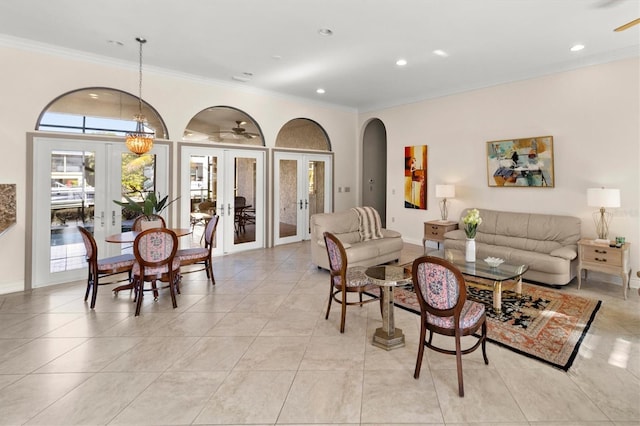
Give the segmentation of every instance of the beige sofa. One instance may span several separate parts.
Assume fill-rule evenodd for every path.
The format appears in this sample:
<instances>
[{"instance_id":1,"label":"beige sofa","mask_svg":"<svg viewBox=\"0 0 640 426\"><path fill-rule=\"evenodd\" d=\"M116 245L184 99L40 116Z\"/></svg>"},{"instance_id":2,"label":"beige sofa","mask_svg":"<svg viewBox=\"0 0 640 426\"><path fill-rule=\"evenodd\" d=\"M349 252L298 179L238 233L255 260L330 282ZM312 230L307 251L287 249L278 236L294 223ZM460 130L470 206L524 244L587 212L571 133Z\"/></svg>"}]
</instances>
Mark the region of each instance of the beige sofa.
<instances>
[{"instance_id":1,"label":"beige sofa","mask_svg":"<svg viewBox=\"0 0 640 426\"><path fill-rule=\"evenodd\" d=\"M479 209L482 222L478 228L476 238L476 261L481 262L487 257L499 257L512 264L527 264L529 268L522 278L555 286L566 285L577 275L578 253L577 243L581 235L581 222L579 218L569 216L507 212ZM445 250L452 250L455 258L464 258L466 236L463 229L464 225L462 219L468 211L464 210L461 214L458 230L450 231L445 234L444 246Z\"/></svg>"},{"instance_id":2,"label":"beige sofa","mask_svg":"<svg viewBox=\"0 0 640 426\"><path fill-rule=\"evenodd\" d=\"M329 269L328 258L323 235L325 231L333 233L343 244L346 250L348 262L348 266L372 266L398 260L403 246L401 234L395 231L385 229L381 229L383 238L363 241L361 237L359 219L357 212L352 209L343 212L315 214L311 218L311 252L312 262L317 266L325 269Z\"/></svg>"}]
</instances>

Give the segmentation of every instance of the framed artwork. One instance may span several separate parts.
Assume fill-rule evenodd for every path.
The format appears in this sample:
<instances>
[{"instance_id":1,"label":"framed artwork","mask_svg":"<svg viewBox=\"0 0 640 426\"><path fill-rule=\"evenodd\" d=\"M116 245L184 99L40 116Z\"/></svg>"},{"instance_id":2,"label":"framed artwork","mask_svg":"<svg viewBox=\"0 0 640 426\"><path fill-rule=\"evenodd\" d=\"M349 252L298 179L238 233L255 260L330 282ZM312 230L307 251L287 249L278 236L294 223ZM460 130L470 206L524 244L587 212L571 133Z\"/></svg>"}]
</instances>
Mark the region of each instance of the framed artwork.
<instances>
[{"instance_id":1,"label":"framed artwork","mask_svg":"<svg viewBox=\"0 0 640 426\"><path fill-rule=\"evenodd\" d=\"M503 140L487 142L487 168L488 186L493 187L554 187L555 182L554 173L553 136L542 136L508 140Z\"/></svg>"},{"instance_id":2,"label":"framed artwork","mask_svg":"<svg viewBox=\"0 0 640 426\"><path fill-rule=\"evenodd\" d=\"M12 225L16 223L16 184L0 184L0 234L1 234Z\"/></svg>"},{"instance_id":3,"label":"framed artwork","mask_svg":"<svg viewBox=\"0 0 640 426\"><path fill-rule=\"evenodd\" d=\"M404 159L405 163L404 170L404 204L405 208L418 209L427 210L427 145L421 146L408 146L404 148Z\"/></svg>"}]
</instances>

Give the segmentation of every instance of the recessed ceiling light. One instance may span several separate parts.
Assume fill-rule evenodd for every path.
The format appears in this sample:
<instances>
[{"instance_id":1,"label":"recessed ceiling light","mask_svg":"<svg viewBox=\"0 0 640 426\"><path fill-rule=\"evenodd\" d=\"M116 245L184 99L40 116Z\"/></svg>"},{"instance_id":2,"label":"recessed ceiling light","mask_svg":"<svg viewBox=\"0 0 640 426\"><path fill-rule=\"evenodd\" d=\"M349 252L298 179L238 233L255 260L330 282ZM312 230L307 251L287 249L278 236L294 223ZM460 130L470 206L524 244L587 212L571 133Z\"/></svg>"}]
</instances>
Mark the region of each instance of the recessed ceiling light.
<instances>
[{"instance_id":1,"label":"recessed ceiling light","mask_svg":"<svg viewBox=\"0 0 640 426\"><path fill-rule=\"evenodd\" d=\"M323 36L331 36L333 35L333 31L331 29L327 28L322 28L318 30L318 33Z\"/></svg>"},{"instance_id":2,"label":"recessed ceiling light","mask_svg":"<svg viewBox=\"0 0 640 426\"><path fill-rule=\"evenodd\" d=\"M282 56L280 55L272 55L271 58L275 60L281 60L282 58Z\"/></svg>"},{"instance_id":3,"label":"recessed ceiling light","mask_svg":"<svg viewBox=\"0 0 640 426\"><path fill-rule=\"evenodd\" d=\"M250 77L249 77L245 75L235 75L231 77L234 80L241 82L246 82L250 81Z\"/></svg>"},{"instance_id":4,"label":"recessed ceiling light","mask_svg":"<svg viewBox=\"0 0 640 426\"><path fill-rule=\"evenodd\" d=\"M120 41L114 40L108 40L109 45L110 44L114 44L118 46L124 46L124 43Z\"/></svg>"},{"instance_id":5,"label":"recessed ceiling light","mask_svg":"<svg viewBox=\"0 0 640 426\"><path fill-rule=\"evenodd\" d=\"M89 93L88 95L90 98L95 99L99 98L99 95L95 93Z\"/></svg>"},{"instance_id":6,"label":"recessed ceiling light","mask_svg":"<svg viewBox=\"0 0 640 426\"><path fill-rule=\"evenodd\" d=\"M407 65L407 61L404 59L400 59L396 61L396 65L400 66L404 66Z\"/></svg>"},{"instance_id":7,"label":"recessed ceiling light","mask_svg":"<svg viewBox=\"0 0 640 426\"><path fill-rule=\"evenodd\" d=\"M584 49L585 47L585 46L581 44L577 44L573 46L569 49L573 52L576 52Z\"/></svg>"},{"instance_id":8,"label":"recessed ceiling light","mask_svg":"<svg viewBox=\"0 0 640 426\"><path fill-rule=\"evenodd\" d=\"M443 51L444 50L436 49L438 50L434 50L433 53L434 54L441 57L447 57L449 56L447 52Z\"/></svg>"},{"instance_id":9,"label":"recessed ceiling light","mask_svg":"<svg viewBox=\"0 0 640 426\"><path fill-rule=\"evenodd\" d=\"M316 93L320 94L324 94L325 93L325 89L321 88L318 88L316 91Z\"/></svg>"}]
</instances>

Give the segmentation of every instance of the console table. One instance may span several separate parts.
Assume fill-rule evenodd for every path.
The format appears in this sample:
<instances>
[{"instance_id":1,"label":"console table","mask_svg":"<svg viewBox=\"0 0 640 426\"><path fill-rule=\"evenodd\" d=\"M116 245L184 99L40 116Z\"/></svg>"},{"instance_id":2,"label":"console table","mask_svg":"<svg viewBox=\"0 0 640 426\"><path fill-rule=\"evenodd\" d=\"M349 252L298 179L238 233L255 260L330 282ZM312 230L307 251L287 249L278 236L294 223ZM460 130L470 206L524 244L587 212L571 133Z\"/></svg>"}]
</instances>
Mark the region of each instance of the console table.
<instances>
[{"instance_id":1,"label":"console table","mask_svg":"<svg viewBox=\"0 0 640 426\"><path fill-rule=\"evenodd\" d=\"M425 254L426 252L426 241L433 241L437 242L438 248L440 250L440 243L444 243L444 234L449 231L453 230L458 229L458 222L452 221L435 220L424 222L423 247Z\"/></svg>"},{"instance_id":2,"label":"console table","mask_svg":"<svg viewBox=\"0 0 640 426\"><path fill-rule=\"evenodd\" d=\"M624 243L621 248L611 247L607 244L597 243L593 240L583 239L578 241L579 253L578 278L578 290L581 286L582 276L582 270L585 269L585 279L587 279L587 271L590 270L620 276L622 279L623 293L624 299L627 299L627 289L629 288L631 269L629 259L630 243Z\"/></svg>"}]
</instances>

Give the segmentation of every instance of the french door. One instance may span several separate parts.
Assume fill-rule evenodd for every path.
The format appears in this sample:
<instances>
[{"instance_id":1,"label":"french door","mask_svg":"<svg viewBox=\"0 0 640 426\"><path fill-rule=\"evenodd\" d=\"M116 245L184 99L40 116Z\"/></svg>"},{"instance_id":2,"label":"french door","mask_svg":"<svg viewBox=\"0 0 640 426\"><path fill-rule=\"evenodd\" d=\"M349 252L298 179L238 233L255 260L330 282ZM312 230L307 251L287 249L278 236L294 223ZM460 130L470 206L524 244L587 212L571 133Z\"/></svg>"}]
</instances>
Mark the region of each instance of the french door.
<instances>
[{"instance_id":1,"label":"french door","mask_svg":"<svg viewBox=\"0 0 640 426\"><path fill-rule=\"evenodd\" d=\"M140 156L130 153L123 143L108 141L58 138L52 137L35 137L33 143L32 173L33 189L31 196L32 222L31 255L31 286L34 288L86 278L85 248L77 226L82 226L92 232L97 243L99 256L104 257L118 254L124 249L121 245L104 242L106 236L129 229L132 219L123 215L123 209L112 200L122 200L123 190L130 196L132 190L151 191L155 190L166 196L168 188L168 146L157 144L150 153Z\"/></svg>"},{"instance_id":2,"label":"french door","mask_svg":"<svg viewBox=\"0 0 640 426\"><path fill-rule=\"evenodd\" d=\"M332 156L325 154L315 154L284 152L276 151L274 155L274 245L277 245L310 239L310 218L313 214L332 212Z\"/></svg>"},{"instance_id":3,"label":"french door","mask_svg":"<svg viewBox=\"0 0 640 426\"><path fill-rule=\"evenodd\" d=\"M213 253L217 255L264 247L265 223L265 195L266 187L264 179L265 167L265 152L261 150L251 150L216 148L192 146L182 146L181 151L180 183L181 195L181 227L191 226L195 236L203 232L207 222L213 214L220 216L216 232Z\"/></svg>"}]
</instances>

